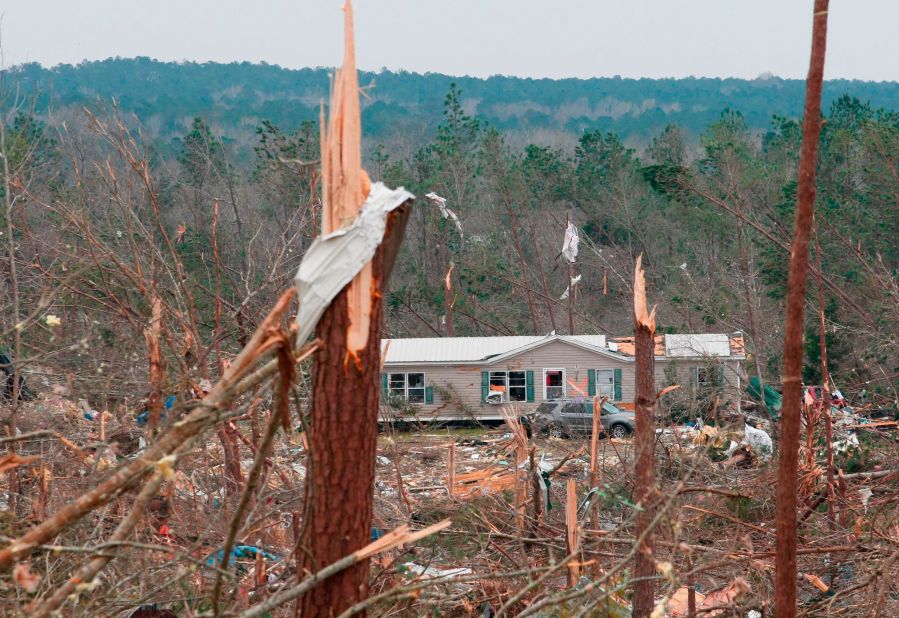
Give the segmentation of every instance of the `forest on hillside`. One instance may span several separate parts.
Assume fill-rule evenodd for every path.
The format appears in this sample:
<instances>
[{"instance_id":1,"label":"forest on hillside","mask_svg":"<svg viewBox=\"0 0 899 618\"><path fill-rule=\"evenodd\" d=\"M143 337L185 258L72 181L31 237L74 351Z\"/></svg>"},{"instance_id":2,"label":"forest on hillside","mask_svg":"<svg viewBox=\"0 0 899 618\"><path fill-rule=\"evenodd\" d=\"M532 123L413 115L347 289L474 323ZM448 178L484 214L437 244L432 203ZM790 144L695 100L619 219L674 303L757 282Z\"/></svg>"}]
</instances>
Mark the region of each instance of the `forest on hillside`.
<instances>
[{"instance_id":1,"label":"forest on hillside","mask_svg":"<svg viewBox=\"0 0 899 618\"><path fill-rule=\"evenodd\" d=\"M663 79L592 78L551 80L496 76L485 79L381 70L377 72L360 72L365 141L370 147L377 143L424 142L434 137L434 129L440 121L443 99L452 81L463 91L461 102L466 112L504 132L512 144L519 148L531 143L572 148L584 131L615 132L627 146L643 148L670 123L684 130L692 153L703 130L727 108L741 113L752 134L766 132L774 115L795 118L802 114L804 81L765 75L754 80L707 78ZM266 119L291 132L305 121L318 119L320 102L327 100L331 68L286 69L272 64L165 62L144 58L117 58L48 68L35 63L14 66L5 73L6 88L34 98L35 112L56 115L73 108L115 105L123 114L135 114L147 131L159 138L164 149L170 139L188 131L191 119L201 114L215 132L240 146L238 154L247 161L252 154L253 129ZM899 109L899 83L834 80L825 83L823 98L825 108L845 94L877 108Z\"/></svg>"}]
</instances>

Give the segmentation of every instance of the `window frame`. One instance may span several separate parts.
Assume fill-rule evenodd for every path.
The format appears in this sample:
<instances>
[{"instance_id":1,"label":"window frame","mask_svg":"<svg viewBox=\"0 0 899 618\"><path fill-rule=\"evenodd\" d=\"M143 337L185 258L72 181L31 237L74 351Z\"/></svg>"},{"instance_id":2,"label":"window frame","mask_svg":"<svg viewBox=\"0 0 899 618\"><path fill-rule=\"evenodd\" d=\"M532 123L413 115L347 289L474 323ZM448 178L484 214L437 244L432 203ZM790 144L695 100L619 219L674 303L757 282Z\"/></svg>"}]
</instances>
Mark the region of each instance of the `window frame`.
<instances>
[{"instance_id":1,"label":"window frame","mask_svg":"<svg viewBox=\"0 0 899 618\"><path fill-rule=\"evenodd\" d=\"M594 371L594 382L597 396L601 397L606 396L608 401L615 401L615 368L606 368L602 369L596 368ZM611 380L609 383L609 393L603 393L601 387L600 374L604 372L611 374Z\"/></svg>"},{"instance_id":2,"label":"window frame","mask_svg":"<svg viewBox=\"0 0 899 618\"><path fill-rule=\"evenodd\" d=\"M543 390L543 400L562 399L566 397L567 391L566 385L567 371L564 367L546 367L548 368L543 368L542 373L543 378L542 382ZM550 387L547 383L547 372L561 372L562 378L562 382L561 386L562 390L562 394L558 397L550 398L548 396L548 388L560 388L558 387Z\"/></svg>"},{"instance_id":3,"label":"window frame","mask_svg":"<svg viewBox=\"0 0 899 618\"><path fill-rule=\"evenodd\" d=\"M501 401L503 403L525 403L528 401L527 394L527 370L488 370L488 393L495 386L500 386L504 389ZM520 374L521 383L513 386L511 373ZM521 395L521 399L511 399L512 388L520 391ZM502 384L494 384L494 379L502 378Z\"/></svg>"},{"instance_id":4,"label":"window frame","mask_svg":"<svg viewBox=\"0 0 899 618\"><path fill-rule=\"evenodd\" d=\"M411 372L387 372L387 383L388 397L393 396L401 396L404 402L415 404L425 404L427 401L427 379L426 372L417 371ZM421 391L421 401L410 401L409 396L409 375L422 375L422 387L412 387L412 390ZM394 386L394 376L403 376L403 387L400 393L400 389Z\"/></svg>"},{"instance_id":5,"label":"window frame","mask_svg":"<svg viewBox=\"0 0 899 618\"><path fill-rule=\"evenodd\" d=\"M709 388L714 386L714 381L711 379L710 372L707 368L703 367L697 367L696 374L696 387L701 388Z\"/></svg>"}]
</instances>

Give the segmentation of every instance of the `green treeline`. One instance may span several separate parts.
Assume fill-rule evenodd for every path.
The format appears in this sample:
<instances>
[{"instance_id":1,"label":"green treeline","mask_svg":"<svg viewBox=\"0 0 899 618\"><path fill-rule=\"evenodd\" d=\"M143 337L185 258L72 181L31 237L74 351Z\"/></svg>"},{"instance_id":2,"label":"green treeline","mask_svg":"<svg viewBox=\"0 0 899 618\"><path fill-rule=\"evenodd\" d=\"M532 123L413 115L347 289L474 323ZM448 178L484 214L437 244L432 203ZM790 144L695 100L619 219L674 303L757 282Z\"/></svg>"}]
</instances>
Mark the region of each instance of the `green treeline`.
<instances>
[{"instance_id":1,"label":"green treeline","mask_svg":"<svg viewBox=\"0 0 899 618\"><path fill-rule=\"evenodd\" d=\"M559 143L573 141L586 130L614 131L628 145L646 144L668 124L678 124L692 141L727 108L740 112L751 131L765 131L773 114L792 118L801 114L804 97L804 81L769 78L752 80L705 78L667 79L637 79L609 78L548 80L497 76L486 79L388 71L360 73L360 84L367 86L363 116L367 138L380 139L414 130L430 136L440 119L443 98L452 81L464 92L464 108L496 128L516 134L523 140L536 133ZM111 104L113 100L121 111L136 114L142 123L166 137L184 132L191 118L200 115L231 139L243 139L264 118L287 130L297 129L303 121L317 119L320 100L326 100L330 68L290 70L269 64L162 62L147 58L113 59L46 68L34 63L17 66L8 71L8 83L21 88L22 94L36 94L38 112L78 105ZM825 107L845 93L878 108L899 109L899 84L838 80L826 82Z\"/></svg>"}]
</instances>

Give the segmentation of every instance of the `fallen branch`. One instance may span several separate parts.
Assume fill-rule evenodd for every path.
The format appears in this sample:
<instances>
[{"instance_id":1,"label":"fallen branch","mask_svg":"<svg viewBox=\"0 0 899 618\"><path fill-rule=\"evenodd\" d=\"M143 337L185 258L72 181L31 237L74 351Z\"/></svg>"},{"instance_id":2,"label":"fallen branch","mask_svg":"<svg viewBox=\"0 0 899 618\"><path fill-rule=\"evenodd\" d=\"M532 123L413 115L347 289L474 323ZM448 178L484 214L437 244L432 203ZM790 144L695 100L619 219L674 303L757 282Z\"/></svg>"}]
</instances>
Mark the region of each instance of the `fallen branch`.
<instances>
[{"instance_id":1,"label":"fallen branch","mask_svg":"<svg viewBox=\"0 0 899 618\"><path fill-rule=\"evenodd\" d=\"M291 601L301 596L328 578L352 566L377 554L397 547L415 542L445 529L451 525L451 521L447 519L417 532L410 532L408 526L401 526L359 550L321 569L312 575L306 578L293 588L279 592L262 603L252 607L242 613L240 618L252 618L261 616L273 609Z\"/></svg>"}]
</instances>

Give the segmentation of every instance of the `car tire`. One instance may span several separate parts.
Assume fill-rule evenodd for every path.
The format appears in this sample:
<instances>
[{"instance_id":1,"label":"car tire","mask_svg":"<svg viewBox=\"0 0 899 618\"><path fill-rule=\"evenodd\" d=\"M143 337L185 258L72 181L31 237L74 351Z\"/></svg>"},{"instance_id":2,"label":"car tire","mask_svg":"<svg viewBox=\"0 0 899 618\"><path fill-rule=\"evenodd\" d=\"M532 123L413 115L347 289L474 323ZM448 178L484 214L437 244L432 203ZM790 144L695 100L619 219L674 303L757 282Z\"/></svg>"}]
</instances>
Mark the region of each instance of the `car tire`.
<instances>
[{"instance_id":1,"label":"car tire","mask_svg":"<svg viewBox=\"0 0 899 618\"><path fill-rule=\"evenodd\" d=\"M566 437L566 433L563 426L560 424L555 422L550 424L547 428L547 436L551 438L555 438L562 439Z\"/></svg>"},{"instance_id":2,"label":"car tire","mask_svg":"<svg viewBox=\"0 0 899 618\"><path fill-rule=\"evenodd\" d=\"M630 428L623 424L614 424L610 429L608 433L611 438L620 439L625 438L629 436L631 432Z\"/></svg>"},{"instance_id":3,"label":"car tire","mask_svg":"<svg viewBox=\"0 0 899 618\"><path fill-rule=\"evenodd\" d=\"M527 438L530 439L533 437L532 434L533 432L531 424L528 418L524 417L519 417L519 423L524 427L526 434Z\"/></svg>"}]
</instances>

